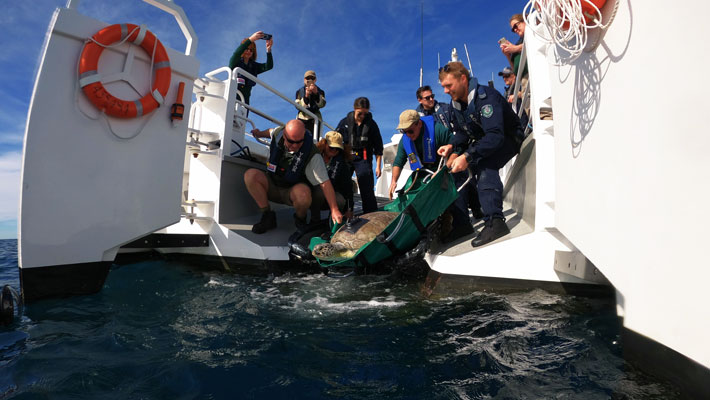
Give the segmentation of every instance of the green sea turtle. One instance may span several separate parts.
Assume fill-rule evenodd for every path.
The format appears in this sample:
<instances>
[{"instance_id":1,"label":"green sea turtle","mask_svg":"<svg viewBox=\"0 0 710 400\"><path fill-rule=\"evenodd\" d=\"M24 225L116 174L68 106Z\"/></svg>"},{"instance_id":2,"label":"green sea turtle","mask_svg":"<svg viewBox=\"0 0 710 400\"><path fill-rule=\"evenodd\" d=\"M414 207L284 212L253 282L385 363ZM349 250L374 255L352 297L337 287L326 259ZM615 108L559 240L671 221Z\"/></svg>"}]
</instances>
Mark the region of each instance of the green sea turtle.
<instances>
[{"instance_id":1,"label":"green sea turtle","mask_svg":"<svg viewBox=\"0 0 710 400\"><path fill-rule=\"evenodd\" d=\"M331 239L329 243L322 243L315 246L312 251L313 256L324 261L336 261L352 257L362 246L370 242L388 226L399 214L395 212L378 211L361 215L359 218L350 221L338 229Z\"/></svg>"}]
</instances>

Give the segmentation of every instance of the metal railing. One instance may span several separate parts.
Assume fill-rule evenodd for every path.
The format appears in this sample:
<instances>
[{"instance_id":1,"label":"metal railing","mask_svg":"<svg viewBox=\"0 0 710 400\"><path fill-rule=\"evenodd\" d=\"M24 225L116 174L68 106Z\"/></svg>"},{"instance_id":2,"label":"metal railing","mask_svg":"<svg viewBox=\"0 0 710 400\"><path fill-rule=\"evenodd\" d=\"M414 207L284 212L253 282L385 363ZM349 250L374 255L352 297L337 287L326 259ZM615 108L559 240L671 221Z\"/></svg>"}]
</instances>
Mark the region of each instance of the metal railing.
<instances>
[{"instance_id":1,"label":"metal railing","mask_svg":"<svg viewBox=\"0 0 710 400\"><path fill-rule=\"evenodd\" d=\"M191 56L195 56L198 42L196 33L189 21L183 9L171 0L142 0L145 2L165 12L174 16L187 42L184 54ZM77 10L80 2L80 0L68 0L66 6L69 9Z\"/></svg>"},{"instance_id":2,"label":"metal railing","mask_svg":"<svg viewBox=\"0 0 710 400\"><path fill-rule=\"evenodd\" d=\"M522 95L523 100L521 103L520 109L517 108L517 100L519 99L518 94L520 90L521 81L523 77L522 74L525 69L526 63L527 61L526 48L524 44L521 52L519 66L517 71L514 71L516 75L516 80L514 88L514 96L512 106L519 118L529 101L529 90L530 84L526 85L525 91Z\"/></svg>"},{"instance_id":3,"label":"metal railing","mask_svg":"<svg viewBox=\"0 0 710 400\"><path fill-rule=\"evenodd\" d=\"M284 95L280 92L240 67L236 67L232 72L231 79L235 80L237 73L247 78L260 85L294 106L300 111L314 119L315 122L313 135L315 140L319 140L321 136L320 133L320 129L321 123L332 130L336 130L331 126L323 121L317 116L310 111ZM253 107L248 107L249 110L256 112ZM240 104L244 104L243 102L239 102Z\"/></svg>"}]
</instances>

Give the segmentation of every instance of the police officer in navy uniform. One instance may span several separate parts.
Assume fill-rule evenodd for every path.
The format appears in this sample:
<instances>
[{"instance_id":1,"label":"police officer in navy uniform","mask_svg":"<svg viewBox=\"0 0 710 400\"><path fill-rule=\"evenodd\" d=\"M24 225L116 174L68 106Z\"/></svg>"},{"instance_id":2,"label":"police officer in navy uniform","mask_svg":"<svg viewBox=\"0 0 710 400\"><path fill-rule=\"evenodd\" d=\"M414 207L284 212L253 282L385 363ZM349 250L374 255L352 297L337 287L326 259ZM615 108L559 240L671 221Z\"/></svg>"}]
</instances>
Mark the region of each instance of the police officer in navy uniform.
<instances>
[{"instance_id":1,"label":"police officer in navy uniform","mask_svg":"<svg viewBox=\"0 0 710 400\"><path fill-rule=\"evenodd\" d=\"M460 62L450 62L439 71L439 79L445 92L452 97L449 119L456 133L452 144L439 149L439 155L446 156L453 152L459 156L448 158L448 164L453 174L471 167L475 175L479 198L484 216L485 227L471 243L473 247L482 246L511 232L505 223L502 205L503 186L498 171L513 157L519 152L524 135L519 119L507 102L496 90L480 84Z\"/></svg>"},{"instance_id":2,"label":"police officer in navy uniform","mask_svg":"<svg viewBox=\"0 0 710 400\"><path fill-rule=\"evenodd\" d=\"M444 126L453 131L454 127L450 122L449 117L450 113L449 109L450 105L446 103L436 101L430 86L426 85L419 88L416 93L419 104L416 110L420 116L434 116L436 120ZM483 217L476 189L474 185L469 185L463 193L467 195L466 203L471 210L475 219L479 219ZM466 223L462 225L454 225L454 230L450 236L443 241L451 241L457 239L462 236L472 233ZM454 176L458 183L461 184L469 177L465 171ZM462 218L468 219L468 210L459 215L457 211L454 212L454 220L455 222ZM460 205L463 206L463 200Z\"/></svg>"}]
</instances>

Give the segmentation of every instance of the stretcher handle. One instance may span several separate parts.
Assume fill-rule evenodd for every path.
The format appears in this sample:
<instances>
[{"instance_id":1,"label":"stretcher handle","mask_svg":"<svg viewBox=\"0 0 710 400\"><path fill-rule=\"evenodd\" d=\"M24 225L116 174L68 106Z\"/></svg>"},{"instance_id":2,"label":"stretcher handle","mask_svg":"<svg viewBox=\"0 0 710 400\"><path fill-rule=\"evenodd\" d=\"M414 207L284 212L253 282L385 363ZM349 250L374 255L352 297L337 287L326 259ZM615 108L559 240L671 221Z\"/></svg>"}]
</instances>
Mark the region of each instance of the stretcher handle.
<instances>
[{"instance_id":1,"label":"stretcher handle","mask_svg":"<svg viewBox=\"0 0 710 400\"><path fill-rule=\"evenodd\" d=\"M458 188L457 187L457 192L460 192L463 188L465 186L473 179L473 173L470 167L468 169L467 167L468 175L469 175L466 181Z\"/></svg>"},{"instance_id":2,"label":"stretcher handle","mask_svg":"<svg viewBox=\"0 0 710 400\"><path fill-rule=\"evenodd\" d=\"M424 178L422 182L423 183L425 184L428 180L432 179L434 175L435 175L440 172L444 166L445 168L445 158L441 156L439 164L435 172L428 170L425 171L430 174Z\"/></svg>"},{"instance_id":3,"label":"stretcher handle","mask_svg":"<svg viewBox=\"0 0 710 400\"><path fill-rule=\"evenodd\" d=\"M376 238L379 243L385 244L391 242L394 237L396 236L400 229L404 221L404 212L400 213L398 222L396 226L389 236L385 238L385 234L383 231L379 236L378 234Z\"/></svg>"}]
</instances>

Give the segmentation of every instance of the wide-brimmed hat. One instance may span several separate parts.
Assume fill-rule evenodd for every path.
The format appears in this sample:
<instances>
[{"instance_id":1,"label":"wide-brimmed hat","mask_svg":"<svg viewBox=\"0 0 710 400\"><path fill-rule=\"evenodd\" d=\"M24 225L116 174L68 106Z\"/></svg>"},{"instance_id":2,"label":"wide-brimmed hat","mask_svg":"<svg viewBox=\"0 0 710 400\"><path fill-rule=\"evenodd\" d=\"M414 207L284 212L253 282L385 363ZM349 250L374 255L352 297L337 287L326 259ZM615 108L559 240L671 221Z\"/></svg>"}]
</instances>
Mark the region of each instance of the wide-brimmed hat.
<instances>
[{"instance_id":1,"label":"wide-brimmed hat","mask_svg":"<svg viewBox=\"0 0 710 400\"><path fill-rule=\"evenodd\" d=\"M415 110L409 109L402 112L399 117L399 124L396 129L401 130L405 130L409 128L420 120L419 114Z\"/></svg>"},{"instance_id":2,"label":"wide-brimmed hat","mask_svg":"<svg viewBox=\"0 0 710 400\"><path fill-rule=\"evenodd\" d=\"M325 136L327 143L329 147L334 148L344 149L343 144L343 139L341 134L335 131L328 131Z\"/></svg>"}]
</instances>

